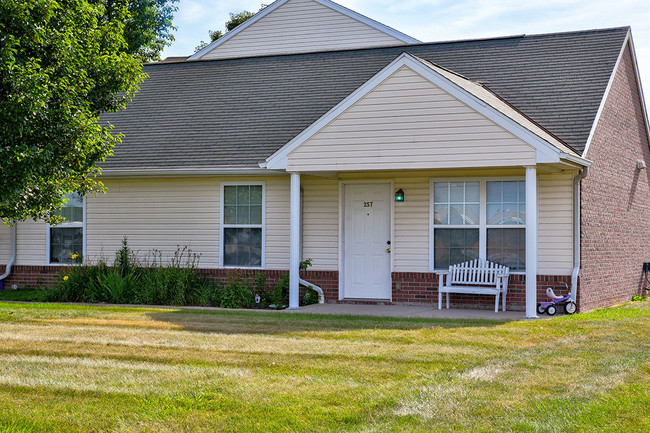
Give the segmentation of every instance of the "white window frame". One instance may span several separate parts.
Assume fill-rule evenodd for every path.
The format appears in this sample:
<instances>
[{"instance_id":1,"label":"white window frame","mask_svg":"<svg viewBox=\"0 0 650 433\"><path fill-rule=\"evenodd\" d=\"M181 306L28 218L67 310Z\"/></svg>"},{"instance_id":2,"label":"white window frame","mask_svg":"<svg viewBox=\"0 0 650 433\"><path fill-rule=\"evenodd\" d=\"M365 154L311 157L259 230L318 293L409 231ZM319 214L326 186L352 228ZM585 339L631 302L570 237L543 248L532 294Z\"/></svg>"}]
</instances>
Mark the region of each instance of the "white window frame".
<instances>
[{"instance_id":1,"label":"white window frame","mask_svg":"<svg viewBox=\"0 0 650 433\"><path fill-rule=\"evenodd\" d=\"M220 268L231 269L265 269L266 265L265 257L266 253L266 181L229 181L220 183L220 219L219 223L220 227L219 252L219 264ZM225 212L224 211L225 206L224 203L225 197L224 190L226 186L262 186L262 224L225 224L224 219ZM261 259L261 263L260 267L229 266L224 265L225 239L225 228L261 228L262 232Z\"/></svg>"},{"instance_id":2,"label":"white window frame","mask_svg":"<svg viewBox=\"0 0 650 433\"><path fill-rule=\"evenodd\" d=\"M51 228L82 228L83 245L82 252L82 264L87 263L87 210L87 196L82 196L83 210L83 223L73 222L64 222L57 225L46 224L46 266L71 266L76 263L51 263Z\"/></svg>"},{"instance_id":3,"label":"white window frame","mask_svg":"<svg viewBox=\"0 0 650 433\"><path fill-rule=\"evenodd\" d=\"M449 178L431 178L430 183L429 206L429 272L448 270L441 268L434 268L435 252L435 244L434 233L436 228L461 229L476 229L476 225L440 225L434 224L434 184L437 182L479 182L479 212L480 214L478 227L479 231L479 258L483 260L487 259L487 230L492 228L505 229L503 228L522 229L526 230L526 224L508 225L496 224L487 224L487 182L492 181L525 181L525 176L515 176L511 177ZM510 272L513 274L517 274L526 275L526 270Z\"/></svg>"}]
</instances>

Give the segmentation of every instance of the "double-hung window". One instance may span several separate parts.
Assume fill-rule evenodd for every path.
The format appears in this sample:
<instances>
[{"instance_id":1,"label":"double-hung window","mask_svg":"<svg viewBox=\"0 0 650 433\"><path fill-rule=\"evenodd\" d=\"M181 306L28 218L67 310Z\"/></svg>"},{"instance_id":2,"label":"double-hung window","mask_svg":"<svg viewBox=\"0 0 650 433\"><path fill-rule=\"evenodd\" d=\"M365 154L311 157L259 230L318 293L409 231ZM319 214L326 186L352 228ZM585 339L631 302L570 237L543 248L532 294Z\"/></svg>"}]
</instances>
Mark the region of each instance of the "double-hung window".
<instances>
[{"instance_id":1,"label":"double-hung window","mask_svg":"<svg viewBox=\"0 0 650 433\"><path fill-rule=\"evenodd\" d=\"M223 183L221 194L222 199L221 214L221 265L226 267L259 268L264 267L265 210L265 183Z\"/></svg>"},{"instance_id":2,"label":"double-hung window","mask_svg":"<svg viewBox=\"0 0 650 433\"><path fill-rule=\"evenodd\" d=\"M64 218L63 222L55 226L48 226L48 244L47 249L48 263L53 264L67 264L75 262L82 262L85 248L84 235L85 201L83 197L76 193L66 195L67 201L62 209L56 214Z\"/></svg>"},{"instance_id":3,"label":"double-hung window","mask_svg":"<svg viewBox=\"0 0 650 433\"><path fill-rule=\"evenodd\" d=\"M525 182L518 180L496 180L444 181L432 180L432 269L444 269L452 265L479 258L486 259L507 266L514 272L525 270Z\"/></svg>"}]
</instances>

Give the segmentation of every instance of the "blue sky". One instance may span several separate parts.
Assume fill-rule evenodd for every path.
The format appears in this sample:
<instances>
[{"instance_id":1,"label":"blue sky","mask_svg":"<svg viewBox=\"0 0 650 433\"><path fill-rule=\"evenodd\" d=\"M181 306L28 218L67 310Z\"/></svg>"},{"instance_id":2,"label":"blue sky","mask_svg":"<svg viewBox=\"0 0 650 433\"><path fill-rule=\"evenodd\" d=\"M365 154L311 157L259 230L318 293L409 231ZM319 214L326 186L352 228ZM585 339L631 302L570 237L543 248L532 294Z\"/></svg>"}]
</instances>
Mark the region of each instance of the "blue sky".
<instances>
[{"instance_id":1,"label":"blue sky","mask_svg":"<svg viewBox=\"0 0 650 433\"><path fill-rule=\"evenodd\" d=\"M650 94L650 3L646 0L427 0L337 0L338 3L403 32L424 42L523 34L530 34L624 26L631 25L632 32L647 102ZM208 40L208 30L222 30L230 12L257 11L263 1L257 0L181 0L173 23L178 29L175 33L176 41L163 52L163 57L191 55L201 40ZM273 0L266 0L267 5Z\"/></svg>"}]
</instances>

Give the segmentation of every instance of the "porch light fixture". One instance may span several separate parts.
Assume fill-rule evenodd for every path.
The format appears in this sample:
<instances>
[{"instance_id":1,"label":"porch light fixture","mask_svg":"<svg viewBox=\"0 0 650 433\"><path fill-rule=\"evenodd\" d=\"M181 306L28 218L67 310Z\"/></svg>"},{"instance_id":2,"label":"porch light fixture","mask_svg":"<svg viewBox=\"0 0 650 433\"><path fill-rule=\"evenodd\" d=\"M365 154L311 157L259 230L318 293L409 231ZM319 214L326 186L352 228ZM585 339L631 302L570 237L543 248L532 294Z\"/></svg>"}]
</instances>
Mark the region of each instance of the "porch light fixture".
<instances>
[{"instance_id":1,"label":"porch light fixture","mask_svg":"<svg viewBox=\"0 0 650 433\"><path fill-rule=\"evenodd\" d=\"M404 202L405 200L405 194L403 190L403 189L400 188L400 189L396 191L395 196L395 201L398 202Z\"/></svg>"}]
</instances>

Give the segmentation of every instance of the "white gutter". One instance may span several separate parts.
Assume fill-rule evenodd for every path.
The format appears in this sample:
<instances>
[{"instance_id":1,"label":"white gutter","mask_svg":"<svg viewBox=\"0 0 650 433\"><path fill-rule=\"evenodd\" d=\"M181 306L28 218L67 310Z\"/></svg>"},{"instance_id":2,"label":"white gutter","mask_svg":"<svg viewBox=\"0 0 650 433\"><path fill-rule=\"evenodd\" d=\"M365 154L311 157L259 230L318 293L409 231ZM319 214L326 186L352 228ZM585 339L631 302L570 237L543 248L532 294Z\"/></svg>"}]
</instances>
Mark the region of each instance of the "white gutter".
<instances>
[{"instance_id":1,"label":"white gutter","mask_svg":"<svg viewBox=\"0 0 650 433\"><path fill-rule=\"evenodd\" d=\"M577 293L578 277L580 276L581 260L581 180L588 176L589 168L587 165L574 179L574 243L574 266L571 277L571 294L574 302L577 302Z\"/></svg>"},{"instance_id":2,"label":"white gutter","mask_svg":"<svg viewBox=\"0 0 650 433\"><path fill-rule=\"evenodd\" d=\"M171 177L204 176L238 176L261 175L286 175L286 172L275 172L271 170L263 168L189 168L175 169L166 168L162 169L106 169L101 172L101 177L127 177L131 178L148 177Z\"/></svg>"},{"instance_id":3,"label":"white gutter","mask_svg":"<svg viewBox=\"0 0 650 433\"><path fill-rule=\"evenodd\" d=\"M9 261L6 266L5 273L0 276L0 281L4 280L10 275L12 266L14 265L16 257L16 221L14 221L12 225L11 232L11 256Z\"/></svg>"},{"instance_id":4,"label":"white gutter","mask_svg":"<svg viewBox=\"0 0 650 433\"><path fill-rule=\"evenodd\" d=\"M302 279L299 279L299 284L312 289L315 291L319 294L319 304L324 304L325 302L324 294L323 289L319 287Z\"/></svg>"}]
</instances>

